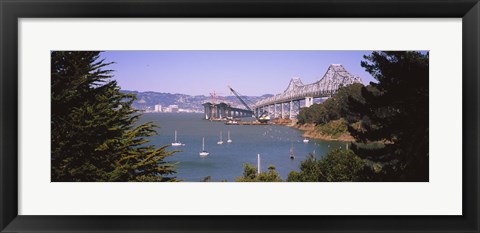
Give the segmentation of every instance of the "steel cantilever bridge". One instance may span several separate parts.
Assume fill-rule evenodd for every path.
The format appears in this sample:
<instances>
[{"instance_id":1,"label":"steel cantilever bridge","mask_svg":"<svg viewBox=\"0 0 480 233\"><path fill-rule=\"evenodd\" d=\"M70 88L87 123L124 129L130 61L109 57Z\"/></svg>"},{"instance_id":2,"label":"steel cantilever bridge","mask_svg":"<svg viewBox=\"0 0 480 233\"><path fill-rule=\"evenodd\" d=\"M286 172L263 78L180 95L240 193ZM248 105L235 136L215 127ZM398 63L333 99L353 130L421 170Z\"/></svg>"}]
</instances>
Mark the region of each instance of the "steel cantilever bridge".
<instances>
[{"instance_id":1,"label":"steel cantilever bridge","mask_svg":"<svg viewBox=\"0 0 480 233\"><path fill-rule=\"evenodd\" d=\"M254 105L254 110L257 115L265 111L275 118L293 118L298 112L301 107L300 102L304 100L304 106L308 107L312 105L314 101L314 98L321 98L330 97L337 92L340 87L362 82L360 77L351 74L340 64L331 64L328 68L324 76L319 81L309 84L303 84L300 78L292 78L288 86L284 92L262 100L258 102ZM284 108L286 104L288 108Z\"/></svg>"}]
</instances>

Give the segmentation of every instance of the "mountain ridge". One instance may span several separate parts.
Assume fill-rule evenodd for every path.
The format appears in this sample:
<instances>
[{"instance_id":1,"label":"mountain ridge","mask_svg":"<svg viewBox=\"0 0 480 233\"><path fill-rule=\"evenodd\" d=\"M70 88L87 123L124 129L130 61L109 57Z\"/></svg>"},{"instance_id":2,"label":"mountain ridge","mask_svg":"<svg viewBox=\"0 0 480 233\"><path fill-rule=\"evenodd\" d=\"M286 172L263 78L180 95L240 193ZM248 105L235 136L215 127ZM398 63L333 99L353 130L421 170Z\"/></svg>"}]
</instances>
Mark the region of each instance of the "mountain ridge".
<instances>
[{"instance_id":1,"label":"mountain ridge","mask_svg":"<svg viewBox=\"0 0 480 233\"><path fill-rule=\"evenodd\" d=\"M158 104L162 106L162 108L167 107L170 105L177 105L181 109L189 110L194 111L203 111L203 107L202 104L208 102L213 102L212 97L203 95L192 95L177 93L170 93L150 91L143 91L145 92L130 90L121 90L121 92L128 94L135 94L137 98L133 103L131 107L141 110L149 111L154 109L154 106ZM230 104L235 107L245 108L235 95L228 96L217 96L215 103L223 102ZM242 96L242 99L250 106L248 107L253 107L253 104L263 99L273 96L272 94L266 94L259 96Z\"/></svg>"}]
</instances>

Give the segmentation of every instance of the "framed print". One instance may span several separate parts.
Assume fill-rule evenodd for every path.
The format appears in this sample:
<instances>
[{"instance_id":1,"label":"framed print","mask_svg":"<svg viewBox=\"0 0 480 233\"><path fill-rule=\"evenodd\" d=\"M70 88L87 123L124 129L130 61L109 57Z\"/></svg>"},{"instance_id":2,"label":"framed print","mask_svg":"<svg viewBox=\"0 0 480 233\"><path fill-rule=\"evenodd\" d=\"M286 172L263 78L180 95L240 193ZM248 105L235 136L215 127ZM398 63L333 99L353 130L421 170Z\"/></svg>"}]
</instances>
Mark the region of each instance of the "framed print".
<instances>
[{"instance_id":1,"label":"framed print","mask_svg":"<svg viewBox=\"0 0 480 233\"><path fill-rule=\"evenodd\" d=\"M184 1L1 1L1 142L1 209L0 228L2 232L62 231L91 232L112 231L116 232L151 231L155 232L264 231L324 232L357 231L478 232L478 180L479 4L477 0L455 1L432 0L404 1Z\"/></svg>"}]
</instances>

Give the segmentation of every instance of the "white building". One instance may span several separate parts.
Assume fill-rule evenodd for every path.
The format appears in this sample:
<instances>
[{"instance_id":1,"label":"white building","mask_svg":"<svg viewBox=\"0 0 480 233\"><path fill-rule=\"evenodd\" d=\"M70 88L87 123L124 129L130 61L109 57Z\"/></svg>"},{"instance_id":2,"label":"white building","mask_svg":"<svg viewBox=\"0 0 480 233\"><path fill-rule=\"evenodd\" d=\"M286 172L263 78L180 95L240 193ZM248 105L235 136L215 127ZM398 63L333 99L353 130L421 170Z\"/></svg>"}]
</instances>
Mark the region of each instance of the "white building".
<instances>
[{"instance_id":1,"label":"white building","mask_svg":"<svg viewBox=\"0 0 480 233\"><path fill-rule=\"evenodd\" d=\"M169 105L168 108L170 111L171 112L178 112L179 109L178 105Z\"/></svg>"},{"instance_id":2,"label":"white building","mask_svg":"<svg viewBox=\"0 0 480 233\"><path fill-rule=\"evenodd\" d=\"M158 105L155 105L154 111L157 112L162 112L162 106L160 104L156 104Z\"/></svg>"}]
</instances>

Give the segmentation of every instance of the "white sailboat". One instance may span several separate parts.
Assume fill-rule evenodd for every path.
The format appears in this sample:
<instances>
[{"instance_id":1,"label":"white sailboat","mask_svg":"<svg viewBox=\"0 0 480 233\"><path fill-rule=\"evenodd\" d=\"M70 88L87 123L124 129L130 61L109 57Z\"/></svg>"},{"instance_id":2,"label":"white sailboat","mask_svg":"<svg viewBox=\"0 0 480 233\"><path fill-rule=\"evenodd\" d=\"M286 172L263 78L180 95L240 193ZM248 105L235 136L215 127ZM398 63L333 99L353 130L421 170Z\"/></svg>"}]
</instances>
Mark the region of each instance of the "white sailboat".
<instances>
[{"instance_id":1,"label":"white sailboat","mask_svg":"<svg viewBox=\"0 0 480 233\"><path fill-rule=\"evenodd\" d=\"M204 136L202 139L202 151L199 153L200 157L205 157L209 155L209 151L208 153L205 149L204 142Z\"/></svg>"},{"instance_id":2,"label":"white sailboat","mask_svg":"<svg viewBox=\"0 0 480 233\"><path fill-rule=\"evenodd\" d=\"M257 175L260 175L261 171L261 165L260 158L260 154L257 154Z\"/></svg>"},{"instance_id":3,"label":"white sailboat","mask_svg":"<svg viewBox=\"0 0 480 233\"><path fill-rule=\"evenodd\" d=\"M230 138L230 131L228 131L228 138L227 143L232 143L232 140Z\"/></svg>"},{"instance_id":4,"label":"white sailboat","mask_svg":"<svg viewBox=\"0 0 480 233\"><path fill-rule=\"evenodd\" d=\"M220 140L216 143L220 145L223 144L222 133L221 131L220 134Z\"/></svg>"},{"instance_id":5,"label":"white sailboat","mask_svg":"<svg viewBox=\"0 0 480 233\"><path fill-rule=\"evenodd\" d=\"M304 138L303 142L306 143L310 142L309 141L309 140L310 139Z\"/></svg>"},{"instance_id":6,"label":"white sailboat","mask_svg":"<svg viewBox=\"0 0 480 233\"><path fill-rule=\"evenodd\" d=\"M175 139L173 143L170 144L173 146L182 146L182 143L178 142L177 141L177 132L175 129Z\"/></svg>"},{"instance_id":7,"label":"white sailboat","mask_svg":"<svg viewBox=\"0 0 480 233\"><path fill-rule=\"evenodd\" d=\"M293 150L293 143L290 150L290 159L292 159L292 161L295 157Z\"/></svg>"}]
</instances>

